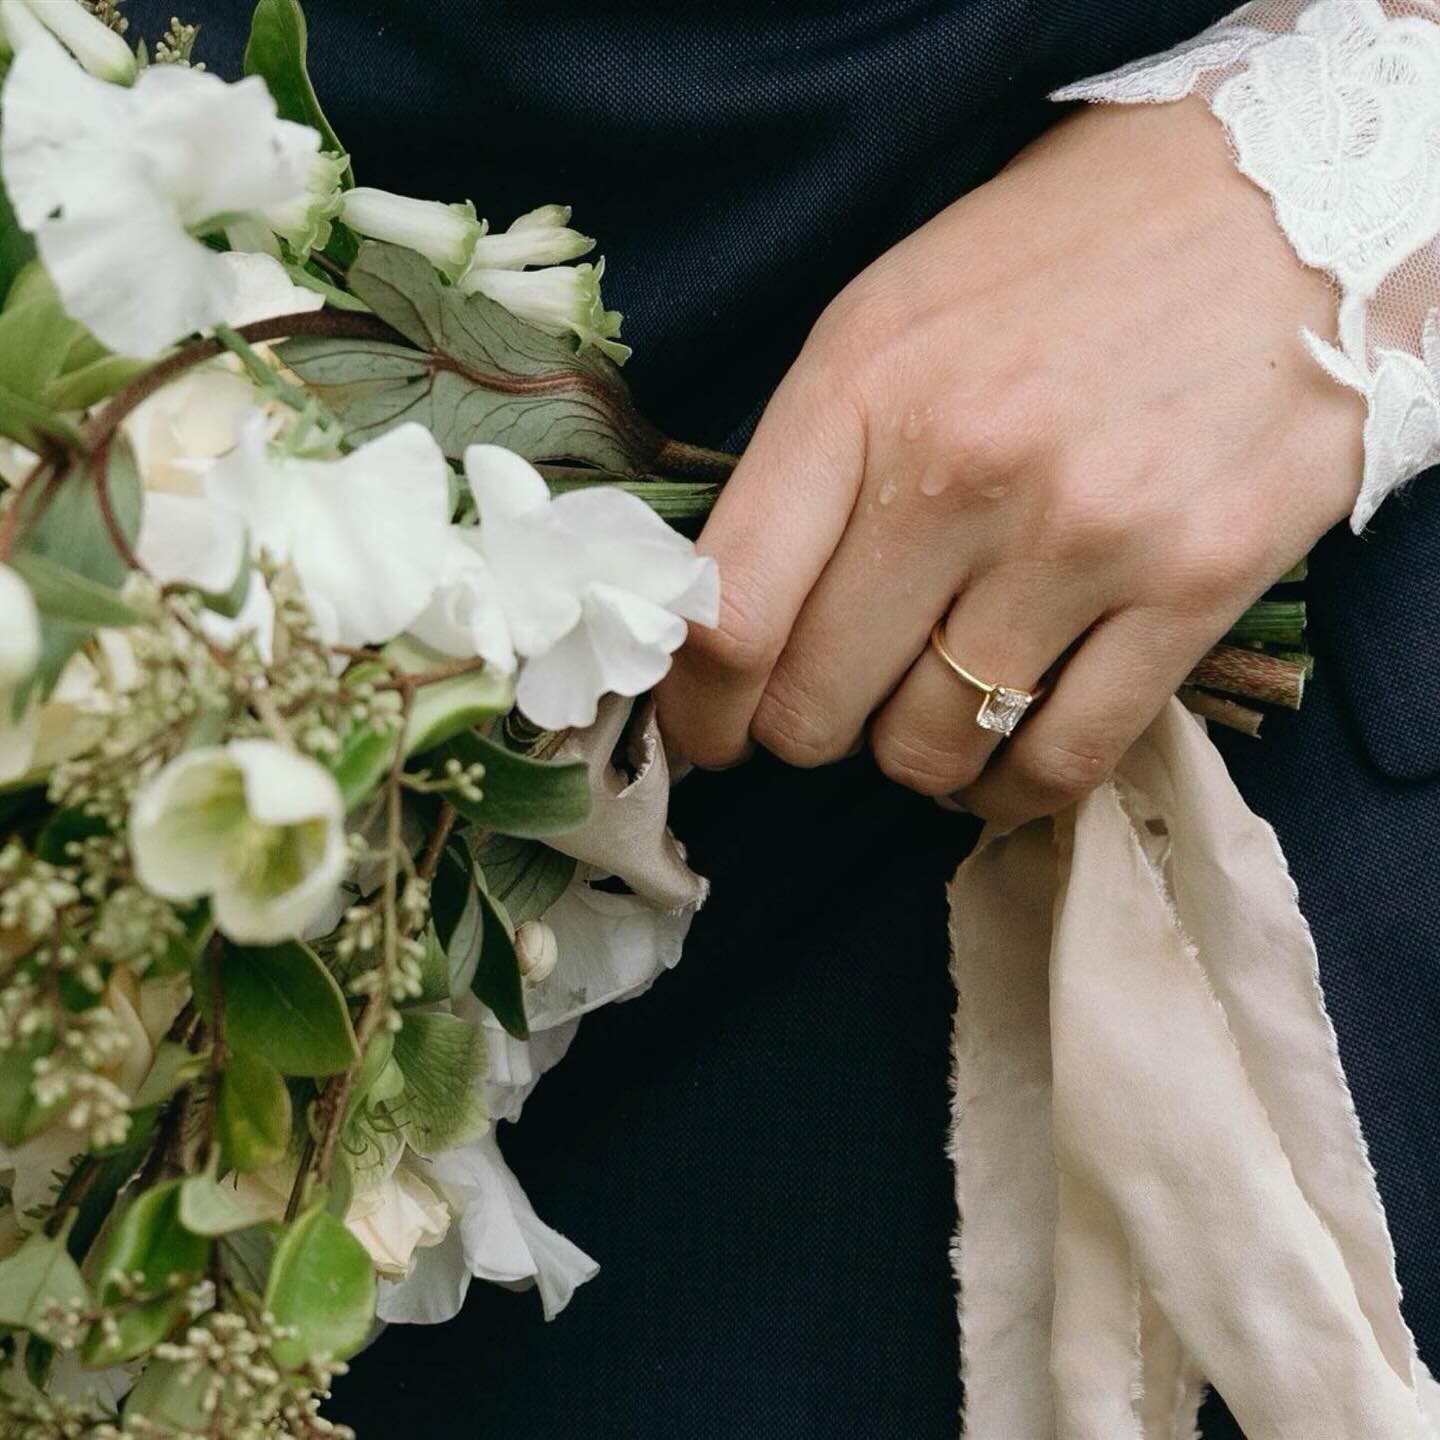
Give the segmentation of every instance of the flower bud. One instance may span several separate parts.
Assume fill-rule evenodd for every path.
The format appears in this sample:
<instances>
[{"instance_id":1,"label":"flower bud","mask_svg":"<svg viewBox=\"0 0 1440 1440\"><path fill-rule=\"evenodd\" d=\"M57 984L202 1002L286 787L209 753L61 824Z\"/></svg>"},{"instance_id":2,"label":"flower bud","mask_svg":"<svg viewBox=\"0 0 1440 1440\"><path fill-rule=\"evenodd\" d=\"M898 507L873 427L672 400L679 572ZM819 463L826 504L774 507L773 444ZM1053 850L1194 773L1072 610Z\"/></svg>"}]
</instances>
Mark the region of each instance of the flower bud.
<instances>
[{"instance_id":1,"label":"flower bud","mask_svg":"<svg viewBox=\"0 0 1440 1440\"><path fill-rule=\"evenodd\" d=\"M471 268L488 269L518 269L534 265L557 265L577 258L594 248L594 240L568 227L571 212L570 207L548 204L519 217L505 232L485 235L476 242Z\"/></svg>"},{"instance_id":2,"label":"flower bud","mask_svg":"<svg viewBox=\"0 0 1440 1440\"><path fill-rule=\"evenodd\" d=\"M532 271L473 267L459 282L465 293L482 293L525 321L552 334L574 333L582 346L593 345L617 363L623 363L631 353L629 347L617 342L622 316L618 311L605 311L599 292L604 269L603 258L594 265L556 266Z\"/></svg>"},{"instance_id":3,"label":"flower bud","mask_svg":"<svg viewBox=\"0 0 1440 1440\"><path fill-rule=\"evenodd\" d=\"M101 79L124 85L132 84L137 74L136 56L124 39L84 7L79 0L5 0L3 23L6 38L16 52L34 35L33 25L26 23L27 18L12 12L28 8L30 19L36 19L69 50L84 69Z\"/></svg>"},{"instance_id":4,"label":"flower bud","mask_svg":"<svg viewBox=\"0 0 1440 1440\"><path fill-rule=\"evenodd\" d=\"M259 212L264 222L302 257L311 250L324 248L329 241L333 220L340 214L344 200L341 179L349 162L347 156L320 150L310 157L304 190L281 204L270 206Z\"/></svg>"},{"instance_id":5,"label":"flower bud","mask_svg":"<svg viewBox=\"0 0 1440 1440\"><path fill-rule=\"evenodd\" d=\"M486 222L476 219L473 205L468 202L453 205L401 196L374 188L358 187L344 193L340 214L345 224L363 236L409 248L423 255L452 280L457 280L470 266L476 242L486 233Z\"/></svg>"},{"instance_id":6,"label":"flower bud","mask_svg":"<svg viewBox=\"0 0 1440 1440\"><path fill-rule=\"evenodd\" d=\"M521 975L529 984L540 984L554 971L558 958L558 940L552 928L543 921L532 919L521 924L516 930L515 949Z\"/></svg>"},{"instance_id":7,"label":"flower bud","mask_svg":"<svg viewBox=\"0 0 1440 1440\"><path fill-rule=\"evenodd\" d=\"M31 591L23 579L9 566L0 564L0 711L0 726L9 720L9 704L14 693L29 677L40 659L40 641L39 616Z\"/></svg>"}]
</instances>

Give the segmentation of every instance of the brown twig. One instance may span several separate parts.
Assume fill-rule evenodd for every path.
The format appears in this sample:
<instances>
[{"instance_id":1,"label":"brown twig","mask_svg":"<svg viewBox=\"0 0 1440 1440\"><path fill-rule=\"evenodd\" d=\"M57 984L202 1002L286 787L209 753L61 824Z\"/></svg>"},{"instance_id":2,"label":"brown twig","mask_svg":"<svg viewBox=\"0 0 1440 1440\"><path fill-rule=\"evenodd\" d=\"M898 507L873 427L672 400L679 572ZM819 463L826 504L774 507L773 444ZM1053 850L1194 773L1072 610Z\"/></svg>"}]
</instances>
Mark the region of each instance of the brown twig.
<instances>
[{"instance_id":1,"label":"brown twig","mask_svg":"<svg viewBox=\"0 0 1440 1440\"><path fill-rule=\"evenodd\" d=\"M1248 699L1298 710L1302 700L1307 670L1303 665L1258 651L1227 645L1219 645L1210 651L1190 674L1186 683Z\"/></svg>"},{"instance_id":2,"label":"brown twig","mask_svg":"<svg viewBox=\"0 0 1440 1440\"><path fill-rule=\"evenodd\" d=\"M1180 689L1177 696L1188 709L1208 720L1256 738L1260 736L1264 715L1260 712L1209 692L1187 686Z\"/></svg>"}]
</instances>

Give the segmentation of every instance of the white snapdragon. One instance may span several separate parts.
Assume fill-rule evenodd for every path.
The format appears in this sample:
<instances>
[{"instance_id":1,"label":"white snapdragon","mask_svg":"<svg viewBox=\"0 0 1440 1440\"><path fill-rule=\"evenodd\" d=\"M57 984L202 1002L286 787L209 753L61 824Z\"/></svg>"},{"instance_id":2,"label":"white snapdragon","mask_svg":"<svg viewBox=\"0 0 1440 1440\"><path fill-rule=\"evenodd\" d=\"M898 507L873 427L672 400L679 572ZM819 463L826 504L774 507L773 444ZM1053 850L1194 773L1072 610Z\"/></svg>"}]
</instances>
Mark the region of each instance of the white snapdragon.
<instances>
[{"instance_id":1,"label":"white snapdragon","mask_svg":"<svg viewBox=\"0 0 1440 1440\"><path fill-rule=\"evenodd\" d=\"M536 270L473 268L459 280L461 290L486 295L523 320L553 334L573 333L583 345L595 346L617 363L624 363L632 351L617 340L623 317L619 312L604 309L599 286L604 272L604 258L594 264L558 265Z\"/></svg>"},{"instance_id":2,"label":"white snapdragon","mask_svg":"<svg viewBox=\"0 0 1440 1440\"><path fill-rule=\"evenodd\" d=\"M129 839L139 881L150 892L178 903L210 898L218 930L238 943L269 944L297 935L329 900L345 869L344 805L334 777L318 763L266 739L249 739L188 751L171 762L138 792L130 813Z\"/></svg>"},{"instance_id":3,"label":"white snapdragon","mask_svg":"<svg viewBox=\"0 0 1440 1440\"><path fill-rule=\"evenodd\" d=\"M386 642L403 631L428 607L440 578L436 565L451 543L448 466L432 435L418 424L405 424L335 460L301 458L270 443L267 417L257 412L242 423L236 448L205 471L197 496L149 496L138 545L140 558L161 582L187 583L209 591L223 590L238 572L247 534L251 554L293 569L320 633L331 643L357 645Z\"/></svg>"},{"instance_id":4,"label":"white snapdragon","mask_svg":"<svg viewBox=\"0 0 1440 1440\"><path fill-rule=\"evenodd\" d=\"M123 39L76 0L0 0L0 31L12 52L18 52L45 30L54 35L89 73L103 80L124 85L132 84L137 74L137 57Z\"/></svg>"},{"instance_id":5,"label":"white snapdragon","mask_svg":"<svg viewBox=\"0 0 1440 1440\"><path fill-rule=\"evenodd\" d=\"M570 228L571 207L552 204L528 212L514 221L506 231L485 235L476 241L472 254L470 269L519 269L529 266L562 264L588 253L594 246L594 240Z\"/></svg>"},{"instance_id":6,"label":"white snapdragon","mask_svg":"<svg viewBox=\"0 0 1440 1440\"><path fill-rule=\"evenodd\" d=\"M457 280L469 268L476 244L487 231L486 221L476 218L474 207L468 202L453 204L407 197L368 187L356 187L344 193L341 214L345 224L362 236L414 250L425 257L452 280Z\"/></svg>"},{"instance_id":7,"label":"white snapdragon","mask_svg":"<svg viewBox=\"0 0 1440 1440\"><path fill-rule=\"evenodd\" d=\"M274 102L259 77L229 85L208 73L176 66L149 66L128 90L91 77L46 35L25 45L12 65L0 98L0 170L20 225L34 235L42 259L67 310L114 351L144 357L154 356L172 342L230 318L237 286L230 264L196 238L238 215L282 204L303 193L320 137L310 128L278 119Z\"/></svg>"},{"instance_id":8,"label":"white snapdragon","mask_svg":"<svg viewBox=\"0 0 1440 1440\"><path fill-rule=\"evenodd\" d=\"M458 533L479 562L441 588L425 621L462 601L487 617L502 614L515 650L526 658L516 690L520 707L536 723L553 730L592 723L602 694L639 695L661 680L686 634L686 619L713 626L718 618L719 585L717 568L639 499L611 486L580 490L553 499L541 475L519 455L494 445L469 447L464 464L480 520L479 527ZM467 653L465 631L458 626L448 637L427 623L423 639L451 653Z\"/></svg>"}]
</instances>

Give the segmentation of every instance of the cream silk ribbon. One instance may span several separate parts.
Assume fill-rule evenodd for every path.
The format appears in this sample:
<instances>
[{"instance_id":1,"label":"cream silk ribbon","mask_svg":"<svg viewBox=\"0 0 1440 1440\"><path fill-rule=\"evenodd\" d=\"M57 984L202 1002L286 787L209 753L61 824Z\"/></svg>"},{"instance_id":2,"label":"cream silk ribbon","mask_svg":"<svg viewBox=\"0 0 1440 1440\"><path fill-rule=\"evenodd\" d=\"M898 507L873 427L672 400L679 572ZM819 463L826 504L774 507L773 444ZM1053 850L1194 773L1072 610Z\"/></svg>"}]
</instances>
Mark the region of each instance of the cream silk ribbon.
<instances>
[{"instance_id":1,"label":"cream silk ribbon","mask_svg":"<svg viewBox=\"0 0 1440 1440\"><path fill-rule=\"evenodd\" d=\"M1191 1440L1205 1381L1221 1392L1250 1440L1415 1440L1433 1435L1434 1390L1402 1318L1389 1234L1319 986L1316 953L1274 832L1246 807L1203 728L1175 701L1127 756L1113 779L1060 818L985 837L951 882L953 965L958 992L953 1143L961 1227L953 1252L960 1293L968 1440Z\"/></svg>"}]
</instances>

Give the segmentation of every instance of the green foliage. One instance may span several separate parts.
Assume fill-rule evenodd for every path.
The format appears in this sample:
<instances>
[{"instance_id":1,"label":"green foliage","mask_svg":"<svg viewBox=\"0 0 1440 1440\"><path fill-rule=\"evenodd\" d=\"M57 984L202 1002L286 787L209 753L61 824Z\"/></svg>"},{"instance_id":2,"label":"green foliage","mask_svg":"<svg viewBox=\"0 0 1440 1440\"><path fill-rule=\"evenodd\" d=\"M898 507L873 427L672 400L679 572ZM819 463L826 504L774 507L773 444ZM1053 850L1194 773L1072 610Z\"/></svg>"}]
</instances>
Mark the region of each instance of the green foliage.
<instances>
[{"instance_id":1,"label":"green foliage","mask_svg":"<svg viewBox=\"0 0 1440 1440\"><path fill-rule=\"evenodd\" d=\"M241 1172L250 1172L267 1168L283 1159L289 1144L292 1120L290 1096L280 1072L264 1058L238 1049L231 1054L221 1075L218 1111L218 1129L224 1163Z\"/></svg>"},{"instance_id":2,"label":"green foliage","mask_svg":"<svg viewBox=\"0 0 1440 1440\"><path fill-rule=\"evenodd\" d=\"M518 1039L528 1039L529 1032L523 997L523 983L512 935L493 900L482 888L478 893L482 919L480 949L470 987L474 995L492 1011L506 1031Z\"/></svg>"},{"instance_id":3,"label":"green foliage","mask_svg":"<svg viewBox=\"0 0 1440 1440\"><path fill-rule=\"evenodd\" d=\"M308 34L304 14L298 0L260 0L253 13L250 33L243 59L244 74L263 77L282 118L313 127L321 136L323 148L340 156L346 152L323 112L307 69ZM353 173L347 166L344 183L353 185Z\"/></svg>"},{"instance_id":4,"label":"green foliage","mask_svg":"<svg viewBox=\"0 0 1440 1440\"><path fill-rule=\"evenodd\" d=\"M573 461L632 476L644 473L658 454L664 437L638 415L617 369L594 350L577 354L569 340L535 329L483 295L468 296L445 283L426 259L406 249L366 242L348 273L351 290L416 349L380 340L332 340L298 336L278 348L284 361L319 392L358 442L411 420L427 426L449 458L460 459L469 444L485 442L503 445L534 461Z\"/></svg>"},{"instance_id":5,"label":"green foliage","mask_svg":"<svg viewBox=\"0 0 1440 1440\"><path fill-rule=\"evenodd\" d=\"M149 1072L132 1099L132 1107L139 1109L162 1104L205 1071L207 1062L204 1057L193 1053L186 1046L170 1040L163 1040L157 1049Z\"/></svg>"},{"instance_id":6,"label":"green foliage","mask_svg":"<svg viewBox=\"0 0 1440 1440\"><path fill-rule=\"evenodd\" d=\"M125 1412L128 1419L143 1417L157 1427L165 1427L162 1433L203 1434L206 1426L214 1418L205 1414L202 1404L211 1384L211 1377L202 1369L197 1370L174 1361L152 1361L145 1369L126 1401Z\"/></svg>"},{"instance_id":7,"label":"green foliage","mask_svg":"<svg viewBox=\"0 0 1440 1440\"><path fill-rule=\"evenodd\" d=\"M37 1103L32 1088L32 1067L36 1061L48 1055L56 1044L54 1033L46 1027L18 1040L0 1052L0 1144L13 1148L39 1130L50 1114Z\"/></svg>"},{"instance_id":8,"label":"green foliage","mask_svg":"<svg viewBox=\"0 0 1440 1440\"><path fill-rule=\"evenodd\" d=\"M185 1314L184 1286L203 1275L209 1252L209 1241L190 1232L181 1222L179 1208L181 1181L168 1181L139 1194L121 1216L106 1245L98 1269L98 1298L103 1305L119 1307L112 1332L99 1325L93 1327L81 1350L86 1365L109 1365L140 1356L164 1339Z\"/></svg>"},{"instance_id":9,"label":"green foliage","mask_svg":"<svg viewBox=\"0 0 1440 1440\"><path fill-rule=\"evenodd\" d=\"M139 617L133 609L122 601L115 590L97 583L43 555L21 552L14 557L13 567L27 582L41 615L62 624L91 630L103 627L123 627L136 623Z\"/></svg>"},{"instance_id":10,"label":"green foliage","mask_svg":"<svg viewBox=\"0 0 1440 1440\"><path fill-rule=\"evenodd\" d=\"M392 768L397 736L394 731L377 729L365 724L354 724L343 737L339 748L329 761L329 767L339 786L347 812L354 809L369 797Z\"/></svg>"},{"instance_id":11,"label":"green foliage","mask_svg":"<svg viewBox=\"0 0 1440 1440\"><path fill-rule=\"evenodd\" d=\"M47 506L27 531L12 563L48 575L69 598L56 615L41 609L42 656L34 681L47 695L71 657L103 622L70 618L83 610L78 587L83 583L92 603L95 589L116 592L127 578L128 568L105 523L97 496L89 458L80 458L60 479ZM117 529L128 544L133 545L140 529L143 490L129 445L117 437L105 456L107 490ZM37 505L38 496L21 502Z\"/></svg>"},{"instance_id":12,"label":"green foliage","mask_svg":"<svg viewBox=\"0 0 1440 1440\"><path fill-rule=\"evenodd\" d=\"M180 1219L187 1229L198 1235L209 1237L229 1236L256 1224L255 1212L239 1199L233 1179L218 1179L213 1163L204 1173L187 1177L182 1181L179 1205Z\"/></svg>"},{"instance_id":13,"label":"green foliage","mask_svg":"<svg viewBox=\"0 0 1440 1440\"><path fill-rule=\"evenodd\" d=\"M0 301L7 296L16 278L35 255L34 240L19 226L4 186L0 181Z\"/></svg>"},{"instance_id":14,"label":"green foliage","mask_svg":"<svg viewBox=\"0 0 1440 1440\"><path fill-rule=\"evenodd\" d=\"M559 835L576 830L588 819L591 800L587 768L583 763L541 761L522 756L481 735L467 734L452 739L433 753L430 764L437 767L454 758L466 767L477 763L483 765L482 798L476 801L457 795L451 801L463 816L484 828L515 837L536 838Z\"/></svg>"},{"instance_id":15,"label":"green foliage","mask_svg":"<svg viewBox=\"0 0 1440 1440\"><path fill-rule=\"evenodd\" d=\"M479 1026L458 1016L441 1013L412 1012L406 1015L394 1043L394 1059L405 1085L390 1109L409 1145L422 1156L433 1156L482 1135L489 1124L483 1103L473 1087L486 1069L485 1039Z\"/></svg>"},{"instance_id":16,"label":"green foliage","mask_svg":"<svg viewBox=\"0 0 1440 1440\"><path fill-rule=\"evenodd\" d=\"M372 1325L376 1298L376 1277L367 1252L338 1219L317 1206L297 1218L286 1231L276 1249L265 1294L265 1307L280 1325L294 1326L297 1337L277 1343L273 1352L280 1363L295 1367L312 1360L349 1358L365 1343Z\"/></svg>"},{"instance_id":17,"label":"green foliage","mask_svg":"<svg viewBox=\"0 0 1440 1440\"><path fill-rule=\"evenodd\" d=\"M80 1272L67 1248L65 1231L52 1237L36 1230L17 1251L0 1264L0 1325L30 1330L43 1335L49 1332L48 1314L56 1309L74 1306L84 1307L88 1302L88 1291Z\"/></svg>"},{"instance_id":18,"label":"green foliage","mask_svg":"<svg viewBox=\"0 0 1440 1440\"><path fill-rule=\"evenodd\" d=\"M482 870L489 893L503 905L511 923L517 926L542 916L569 886L576 869L575 859L535 841L523 840L510 835L493 834L487 838L476 853L476 859Z\"/></svg>"},{"instance_id":19,"label":"green foliage","mask_svg":"<svg viewBox=\"0 0 1440 1440\"><path fill-rule=\"evenodd\" d=\"M309 948L295 941L271 947L230 949L224 960L224 1017L226 1041L232 1050L264 1059L286 1076L320 1077L342 1072L359 1060L359 1050L343 993L333 977ZM203 978L196 983L196 1000L203 1016L211 1020L212 986Z\"/></svg>"},{"instance_id":20,"label":"green foliage","mask_svg":"<svg viewBox=\"0 0 1440 1440\"><path fill-rule=\"evenodd\" d=\"M514 678L488 666L416 688L405 735L405 755L421 754L456 735L480 726L508 712L514 704ZM383 653L388 660L406 674L421 674L441 667L449 658L406 636L387 644Z\"/></svg>"}]
</instances>

